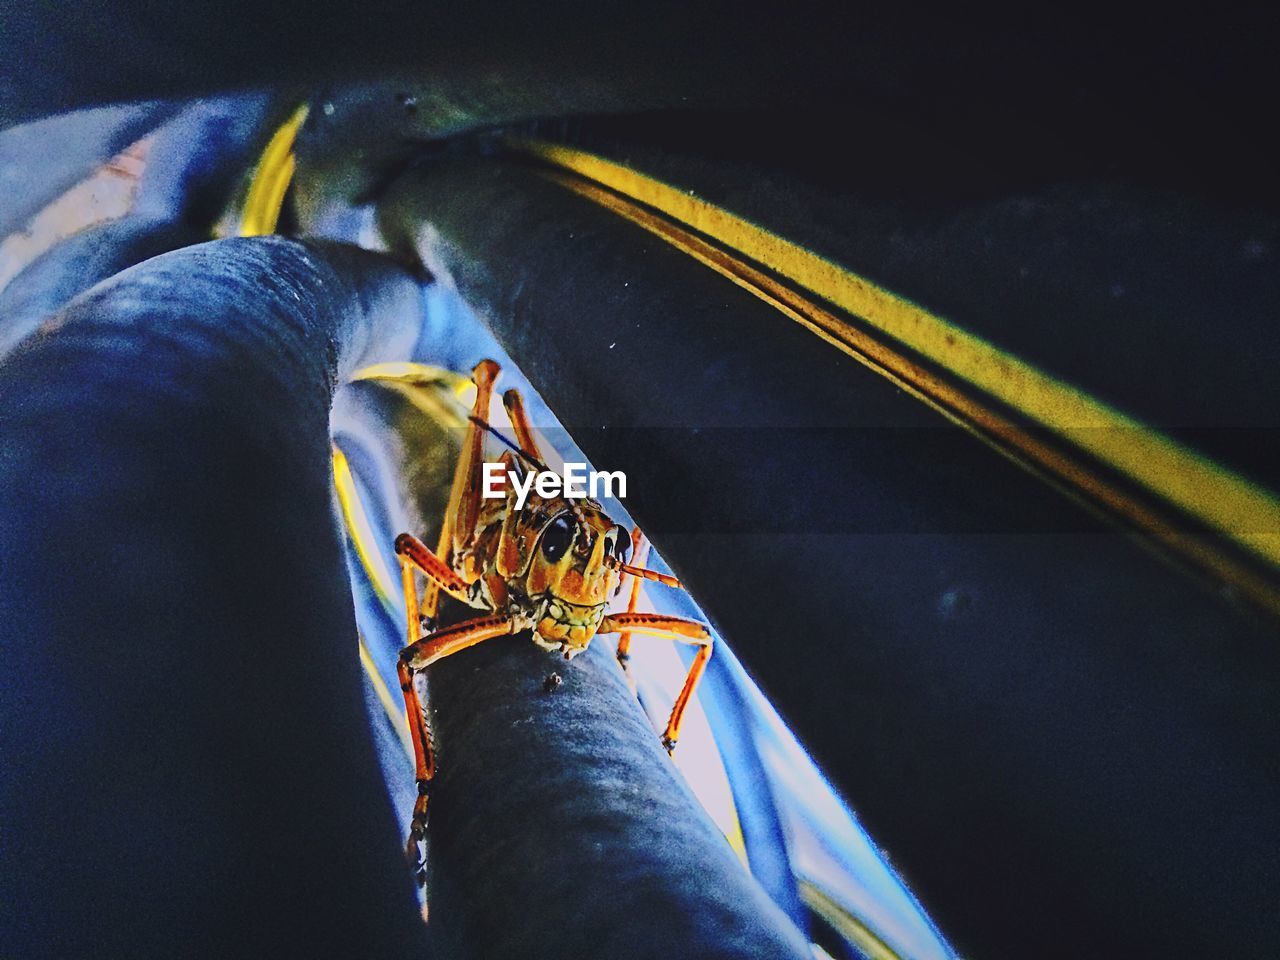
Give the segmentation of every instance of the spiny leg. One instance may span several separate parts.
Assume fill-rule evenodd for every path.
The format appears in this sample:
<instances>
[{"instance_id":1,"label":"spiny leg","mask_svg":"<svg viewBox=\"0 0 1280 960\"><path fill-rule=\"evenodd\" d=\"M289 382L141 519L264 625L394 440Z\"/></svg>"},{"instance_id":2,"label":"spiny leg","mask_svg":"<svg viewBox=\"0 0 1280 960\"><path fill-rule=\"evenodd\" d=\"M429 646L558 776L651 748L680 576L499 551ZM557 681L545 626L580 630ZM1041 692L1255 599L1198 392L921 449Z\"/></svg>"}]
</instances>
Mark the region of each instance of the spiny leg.
<instances>
[{"instance_id":1,"label":"spiny leg","mask_svg":"<svg viewBox=\"0 0 1280 960\"><path fill-rule=\"evenodd\" d=\"M402 652L397 669L406 709L406 716L413 748L418 795L412 816L407 852L418 870L422 870L420 843L424 836L429 784L434 775L434 758L429 727L413 682L412 668L407 663ZM396 538L395 550L400 563L407 621L407 652L421 642L421 621L414 571L418 570L426 576L429 583L464 601L468 596L466 583L418 539L407 533L403 533Z\"/></svg>"},{"instance_id":2,"label":"spiny leg","mask_svg":"<svg viewBox=\"0 0 1280 960\"><path fill-rule=\"evenodd\" d=\"M422 880L423 865L419 843L423 839L429 784L434 775L434 758L425 713L417 696L411 671L401 659L397 665L398 677L405 703L406 715L415 762L415 776L418 792L412 817L406 852ZM415 568L427 575L429 583L437 583L437 577L444 573L449 587L454 587L456 578L421 542L406 532L396 538L395 549L400 565L407 621L407 644L412 645L420 640L422 624L414 574Z\"/></svg>"},{"instance_id":3,"label":"spiny leg","mask_svg":"<svg viewBox=\"0 0 1280 960\"><path fill-rule=\"evenodd\" d=\"M397 663L398 676L404 700L415 760L415 777L418 793L411 816L409 834L406 844L405 852L415 870L419 883L425 883L425 864L421 844L425 837L430 782L434 778L435 766L430 732L424 711L417 694L411 669L402 660Z\"/></svg>"},{"instance_id":4,"label":"spiny leg","mask_svg":"<svg viewBox=\"0 0 1280 960\"><path fill-rule=\"evenodd\" d=\"M469 599L468 583L450 566L454 556L470 548L481 512L481 483L484 461L484 435L494 384L501 368L495 361L484 359L475 367L471 376L477 390L443 520L437 554L409 534L401 534L396 541L396 552L401 565L408 625L408 644L401 653L397 669L404 697L414 754L418 794L411 819L408 853L417 865L420 881L426 879L420 843L425 837L430 782L434 778L435 764L428 721L414 685L414 672L429 663L491 637L511 632L512 623L504 618L486 618L470 621L421 637L422 619L436 620L440 590L466 603ZM427 576L424 594L419 605L413 573L415 569Z\"/></svg>"},{"instance_id":5,"label":"spiny leg","mask_svg":"<svg viewBox=\"0 0 1280 960\"><path fill-rule=\"evenodd\" d=\"M421 845L426 833L430 784L436 772L429 725L414 683L414 674L428 665L485 640L512 633L515 624L510 618L493 616L474 619L439 630L406 646L400 653L397 668L409 718L410 731L414 746L418 795L414 805L406 851L415 864L420 882L425 881L425 862Z\"/></svg>"},{"instance_id":6,"label":"spiny leg","mask_svg":"<svg viewBox=\"0 0 1280 960\"><path fill-rule=\"evenodd\" d=\"M647 559L649 544L638 526L631 533L632 547L631 559L635 566L643 567ZM617 647L617 658L634 692L634 682L630 673L629 663L631 658L630 649L632 634L624 631L620 636ZM643 579L624 572L623 576L630 579L627 613L633 613L637 611Z\"/></svg>"},{"instance_id":7,"label":"spiny leg","mask_svg":"<svg viewBox=\"0 0 1280 960\"><path fill-rule=\"evenodd\" d=\"M395 541L395 551L400 562L405 589L406 609L413 608L410 613L414 623L421 623L424 614L426 619L433 620L436 614L435 603L440 590L465 603L470 602L469 585L450 566L415 537L407 533L401 533ZM420 571L428 579L420 611L417 598L412 588L412 569ZM421 633L413 631L412 624L408 642L413 643Z\"/></svg>"},{"instance_id":8,"label":"spiny leg","mask_svg":"<svg viewBox=\"0 0 1280 960\"><path fill-rule=\"evenodd\" d=\"M434 758L425 716L413 682L412 672L401 659L397 664L398 678L405 704L406 716L415 761L415 777L418 793L411 819L410 831L406 846L406 855L414 866L419 882L426 882L420 845L423 836L421 824L425 826L427 797L430 782L434 775ZM407 644L412 645L420 639L422 628L413 562L399 551L401 540L397 537L397 552L399 557L407 620Z\"/></svg>"},{"instance_id":9,"label":"spiny leg","mask_svg":"<svg viewBox=\"0 0 1280 960\"><path fill-rule=\"evenodd\" d=\"M674 704L662 741L669 753L674 752L687 706L704 672L713 650L713 640L706 626L696 621L652 613L636 613L630 612L606 616L598 631L604 633L644 633L695 645L699 647L682 688Z\"/></svg>"},{"instance_id":10,"label":"spiny leg","mask_svg":"<svg viewBox=\"0 0 1280 960\"><path fill-rule=\"evenodd\" d=\"M472 619L438 630L401 650L400 659L414 671L419 671L436 662L486 640L514 633L515 623L512 617L497 615Z\"/></svg>"}]
</instances>

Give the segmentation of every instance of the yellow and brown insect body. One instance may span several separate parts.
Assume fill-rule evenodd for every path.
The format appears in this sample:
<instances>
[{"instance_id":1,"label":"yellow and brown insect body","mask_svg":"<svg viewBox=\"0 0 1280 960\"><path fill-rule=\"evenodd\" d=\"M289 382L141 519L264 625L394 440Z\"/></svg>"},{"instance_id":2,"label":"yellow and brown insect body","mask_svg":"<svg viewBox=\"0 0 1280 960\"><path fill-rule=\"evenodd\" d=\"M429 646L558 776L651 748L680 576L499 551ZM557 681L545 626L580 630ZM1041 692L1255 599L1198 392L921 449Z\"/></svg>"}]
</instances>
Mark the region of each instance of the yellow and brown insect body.
<instances>
[{"instance_id":1,"label":"yellow and brown insect body","mask_svg":"<svg viewBox=\"0 0 1280 960\"><path fill-rule=\"evenodd\" d=\"M560 497L543 498L531 492L522 508L516 506L516 491L507 483L507 500L481 510L476 520L477 530L471 546L455 553L453 569L464 580L473 584L469 602L474 606L496 611L505 610L513 619L518 630L532 629L536 643L570 658L588 646L604 616L607 600L620 584L617 563L624 559L629 535L592 500L577 502ZM524 465L508 451L499 461L506 472L522 474Z\"/></svg>"},{"instance_id":2,"label":"yellow and brown insect body","mask_svg":"<svg viewBox=\"0 0 1280 960\"><path fill-rule=\"evenodd\" d=\"M630 540L624 530L595 506L575 508L563 500L563 509L553 514L540 531L524 582L526 595L534 605L534 641L547 650L560 650L568 659L587 648L602 622L608 601L617 587L619 575L613 562L618 559L616 544Z\"/></svg>"},{"instance_id":3,"label":"yellow and brown insect body","mask_svg":"<svg viewBox=\"0 0 1280 960\"><path fill-rule=\"evenodd\" d=\"M661 739L669 751L675 747L684 713L713 649L711 635L703 623L636 610L640 592L632 586L626 612L608 614L607 602L620 592L627 576L679 587L675 578L626 563L633 545L644 542L638 531L633 535L612 520L596 500L543 497L531 491L520 505L512 482L505 480L507 496L491 499L481 496L485 433L494 432L486 420L499 365L486 359L472 371L477 392L436 553L409 534L401 534L395 542L404 588L409 642L400 655L399 672L414 749L420 795L411 820L409 850L422 868L418 846L425 834L428 788L435 769L430 733L412 675L437 661L490 638L530 630L534 642L569 659L586 649L597 633L620 633L619 658L625 668L632 634L648 634L695 645L699 648ZM545 469L520 396L512 389L503 398L517 440L499 459L502 478L514 473L522 482L529 469ZM433 627L440 591L487 614L440 630ZM426 576L426 589L420 601L415 582L416 573ZM424 622L434 629L423 637Z\"/></svg>"}]
</instances>

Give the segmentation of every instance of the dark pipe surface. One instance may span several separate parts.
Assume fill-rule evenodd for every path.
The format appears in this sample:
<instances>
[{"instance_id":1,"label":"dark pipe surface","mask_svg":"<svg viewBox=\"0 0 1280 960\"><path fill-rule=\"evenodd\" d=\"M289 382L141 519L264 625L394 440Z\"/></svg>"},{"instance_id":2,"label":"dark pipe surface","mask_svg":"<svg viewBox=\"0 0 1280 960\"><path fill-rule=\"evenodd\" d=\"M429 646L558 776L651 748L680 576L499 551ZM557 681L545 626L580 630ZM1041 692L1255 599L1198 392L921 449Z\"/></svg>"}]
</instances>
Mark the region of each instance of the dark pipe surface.
<instances>
[{"instance_id":1,"label":"dark pipe surface","mask_svg":"<svg viewBox=\"0 0 1280 960\"><path fill-rule=\"evenodd\" d=\"M251 167L271 129L267 119L281 110L270 98L262 94L220 98L189 104L152 134L130 211L119 219L95 224L65 238L30 262L0 291L0 358L37 328L48 315L91 286L150 257L207 239L230 199L232 191ZM42 196L59 181L57 165L50 174L50 163L63 155L69 145L51 130L20 154L26 197ZM1 142L17 130L0 134Z\"/></svg>"},{"instance_id":2,"label":"dark pipe surface","mask_svg":"<svg viewBox=\"0 0 1280 960\"><path fill-rule=\"evenodd\" d=\"M0 291L0 359L35 330L48 316L81 292L127 268L152 257L199 241L204 236L190 227L167 219L129 216L122 219L92 226L64 240L31 262Z\"/></svg>"},{"instance_id":3,"label":"dark pipe surface","mask_svg":"<svg viewBox=\"0 0 1280 960\"><path fill-rule=\"evenodd\" d=\"M359 361L405 356L420 324L418 286L403 270L378 255L269 238L213 242L157 257L78 297L56 317L56 329L31 338L0 363L0 940L0 955L19 957L197 957L330 956L422 957L426 940L371 747L362 699L351 597L331 506L328 405L334 382Z\"/></svg>"},{"instance_id":4,"label":"dark pipe surface","mask_svg":"<svg viewBox=\"0 0 1280 960\"><path fill-rule=\"evenodd\" d=\"M27 221L44 206L132 143L163 122L179 108L175 103L145 102L76 111L0 130L0 197L4 198L0 211L0 238L23 228Z\"/></svg>"},{"instance_id":5,"label":"dark pipe surface","mask_svg":"<svg viewBox=\"0 0 1280 960\"><path fill-rule=\"evenodd\" d=\"M733 958L808 958L812 952L797 930L749 875L675 770L625 682L605 641L569 663L547 654L523 635L482 645L432 667L428 681L441 763L432 816L433 905L443 934L456 936L468 955L489 960L536 958ZM553 671L564 681L550 694L543 686Z\"/></svg>"},{"instance_id":6,"label":"dark pipe surface","mask_svg":"<svg viewBox=\"0 0 1280 960\"><path fill-rule=\"evenodd\" d=\"M394 185L382 206L382 226L394 249L417 250L428 267L475 306L599 469L626 471L630 509L855 809L962 954L1078 958L1098 951L1138 957L1224 952L1261 959L1280 952L1273 907L1280 895L1279 662L1275 634L797 325L663 242L522 168L473 162L426 164Z\"/></svg>"},{"instance_id":7,"label":"dark pipe surface","mask_svg":"<svg viewBox=\"0 0 1280 960\"><path fill-rule=\"evenodd\" d=\"M1003 3L951 4L927 0L875 5L809 0L749 10L726 0L576 3L428 3L421 0L285 0L269 4L229 0L189 0L179 11L136 0L6 5L0 44L0 127L82 105L162 96L189 97L237 89L357 85L356 126L401 127L411 140L531 118L662 109L731 108L760 138L775 135L769 119L746 111L809 111L832 153L874 150L889 133L875 112L899 116L937 139L962 139L1033 157L1088 156L1105 165L1136 152L1141 161L1124 165L1137 178L1175 167L1249 198L1275 200L1274 153L1257 118L1268 115L1276 82L1276 21L1266 6L1207 17L1199 9L1161 9L1159 16L1109 5L1076 5L1068 16L1052 5L1020 5L1014 17ZM388 139L358 146L376 154L397 141Z\"/></svg>"},{"instance_id":8,"label":"dark pipe surface","mask_svg":"<svg viewBox=\"0 0 1280 960\"><path fill-rule=\"evenodd\" d=\"M661 748L658 735L626 684L605 636L571 662L542 650L525 634L485 642L431 666L425 677L439 770L432 787L429 825L431 935L459 955L494 960L605 958L624 960L809 958L812 954L804 938L749 874ZM388 506L398 522L433 542L449 480L438 468L454 461L461 436L429 421L415 406L370 383L349 388L335 412L335 435L340 446L355 439L365 453L378 452L402 481L402 502ZM449 620L476 614L455 608ZM553 672L563 681L546 687Z\"/></svg>"}]
</instances>

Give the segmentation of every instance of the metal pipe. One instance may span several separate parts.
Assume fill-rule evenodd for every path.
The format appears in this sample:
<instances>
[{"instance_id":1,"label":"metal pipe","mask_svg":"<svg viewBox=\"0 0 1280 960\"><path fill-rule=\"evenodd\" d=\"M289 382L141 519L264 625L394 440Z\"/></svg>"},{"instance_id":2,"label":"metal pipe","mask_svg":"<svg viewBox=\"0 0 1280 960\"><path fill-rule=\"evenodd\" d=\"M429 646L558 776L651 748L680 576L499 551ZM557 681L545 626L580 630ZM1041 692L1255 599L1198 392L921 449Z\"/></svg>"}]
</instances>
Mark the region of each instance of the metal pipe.
<instances>
[{"instance_id":1,"label":"metal pipe","mask_svg":"<svg viewBox=\"0 0 1280 960\"><path fill-rule=\"evenodd\" d=\"M1183 577L1132 541L786 317L661 240L515 163L467 160L426 162L394 183L381 205L381 225L393 248L417 256L475 307L598 467L627 472L630 509L839 788L962 954L1069 958L1107 948L1134 957L1193 951L1265 957L1280 949L1270 916L1280 885L1275 865L1280 736L1272 711L1280 690L1280 664L1271 630Z\"/></svg>"},{"instance_id":2,"label":"metal pipe","mask_svg":"<svg viewBox=\"0 0 1280 960\"><path fill-rule=\"evenodd\" d=\"M27 221L44 206L136 140L166 121L179 108L177 103L157 101L62 112L64 108L47 111L53 115L7 129L0 107L0 194L7 198L0 212L0 238L23 228Z\"/></svg>"},{"instance_id":3,"label":"metal pipe","mask_svg":"<svg viewBox=\"0 0 1280 960\"><path fill-rule=\"evenodd\" d=\"M30 263L0 291L0 359L37 330L44 319L90 286L148 258L199 241L202 236L186 225L146 217L128 216L121 219L92 226L60 242Z\"/></svg>"},{"instance_id":4,"label":"metal pipe","mask_svg":"<svg viewBox=\"0 0 1280 960\"><path fill-rule=\"evenodd\" d=\"M523 635L486 642L433 665L427 672L428 701L439 772L432 786L430 822L430 931L450 951L487 960L581 957L640 958L799 958L812 956L806 941L751 876L676 771L622 675L604 637L571 663L545 653ZM384 465L380 471L400 478L398 502L379 504L378 514L431 540L438 531L449 475L422 466L456 459L460 430L429 419L401 394L369 382L347 389L334 413L336 442Z\"/></svg>"},{"instance_id":5,"label":"metal pipe","mask_svg":"<svg viewBox=\"0 0 1280 960\"><path fill-rule=\"evenodd\" d=\"M11 4L0 39L0 128L83 105L161 96L181 98L254 87L349 87L336 101L360 99L349 133L377 131L320 158L341 179L367 180L367 172L342 160L360 150L372 159L403 160L399 144L538 117L707 109L732 111L763 140L778 136L775 117L810 116L800 133L807 148L840 156L918 128L931 166L939 143L973 144L977 163L1000 162L1007 153L1021 158L1019 183L1032 168L1065 171L1072 177L1117 170L1153 185L1166 184L1170 169L1244 198L1274 200L1274 179L1251 118L1269 110L1268 83L1255 72L1268 63L1275 27L1260 21L1233 32L1229 45L1200 43L1201 20L1171 21L1155 32L1145 18L1099 31L1094 17L1066 18L1025 8L1020 18L956 17L947 5L914 2L871 9L805 1L752 17L725 0L628 4L606 0L584 14L581 4L552 0L525 9L488 1L426 7L417 0L283 0L269 5L210 0L188 0L181 19L159 16L141 0L102 0L97 3ZM343 183L319 184L319 194L342 193ZM312 125L325 127L324 113L315 113Z\"/></svg>"},{"instance_id":6,"label":"metal pipe","mask_svg":"<svg viewBox=\"0 0 1280 960\"><path fill-rule=\"evenodd\" d=\"M48 315L91 286L150 257L207 239L237 184L266 138L264 119L280 107L264 94L245 94L196 102L151 133L140 182L136 183L131 210L119 219L99 223L74 233L38 255L0 289L0 358L37 328ZM13 188L26 197L47 198L49 188L62 182L57 178L48 179L47 170L64 157L67 139L51 131L44 136L30 138L21 155L26 189ZM0 144L17 132L0 133ZM164 117L151 110L152 123Z\"/></svg>"},{"instance_id":7,"label":"metal pipe","mask_svg":"<svg viewBox=\"0 0 1280 960\"><path fill-rule=\"evenodd\" d=\"M369 740L360 685L351 597L331 505L328 410L332 386L357 363L405 356L420 325L418 285L406 272L378 254L269 238L212 242L157 257L81 295L55 317L56 329L23 344L0 364L0 906L0 954L15 956L245 957L321 955L420 957L428 947Z\"/></svg>"}]
</instances>

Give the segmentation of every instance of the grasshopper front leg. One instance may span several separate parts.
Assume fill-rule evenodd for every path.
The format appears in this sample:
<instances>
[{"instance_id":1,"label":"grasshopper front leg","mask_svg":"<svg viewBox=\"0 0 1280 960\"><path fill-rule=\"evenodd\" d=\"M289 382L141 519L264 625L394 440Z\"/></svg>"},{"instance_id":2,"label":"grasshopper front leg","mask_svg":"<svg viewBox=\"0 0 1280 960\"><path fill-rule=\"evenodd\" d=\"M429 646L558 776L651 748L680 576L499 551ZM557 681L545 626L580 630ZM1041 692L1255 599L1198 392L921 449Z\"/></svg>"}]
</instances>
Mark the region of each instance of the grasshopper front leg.
<instances>
[{"instance_id":1,"label":"grasshopper front leg","mask_svg":"<svg viewBox=\"0 0 1280 960\"><path fill-rule=\"evenodd\" d=\"M620 633L628 637L632 633L648 634L699 646L684 684L675 702L662 738L662 743L669 753L673 753L679 738L683 718L689 702L704 672L713 650L713 640L706 626L696 621L650 613L627 612L605 616L598 631L602 633Z\"/></svg>"},{"instance_id":2,"label":"grasshopper front leg","mask_svg":"<svg viewBox=\"0 0 1280 960\"><path fill-rule=\"evenodd\" d=\"M491 617L472 620L422 637L415 571L423 573L431 586L465 602L468 598L468 584L414 536L404 533L396 538L395 549L400 562L407 620L407 645L401 652L397 667L414 754L418 796L412 813L407 851L422 880L424 867L420 844L425 836L429 786L436 770L429 725L413 681L414 671L448 655L491 637L511 632L511 622L503 618Z\"/></svg>"},{"instance_id":3,"label":"grasshopper front leg","mask_svg":"<svg viewBox=\"0 0 1280 960\"><path fill-rule=\"evenodd\" d=\"M514 623L510 617L490 616L471 620L439 630L406 646L400 653L397 666L415 757L418 796L413 809L406 851L415 865L420 883L425 880L425 862L421 846L426 834L430 785L436 771L429 724L414 683L414 674L432 663L491 638L513 633Z\"/></svg>"},{"instance_id":4,"label":"grasshopper front leg","mask_svg":"<svg viewBox=\"0 0 1280 960\"><path fill-rule=\"evenodd\" d=\"M630 669L630 649L632 637L631 633L623 631L620 635L616 650L616 655L633 694L637 691ZM638 526L632 529L631 539L632 543L631 560L637 567L644 567L647 558L650 545ZM642 585L642 578L623 573L623 585L628 586L628 602L626 613L637 613Z\"/></svg>"}]
</instances>

